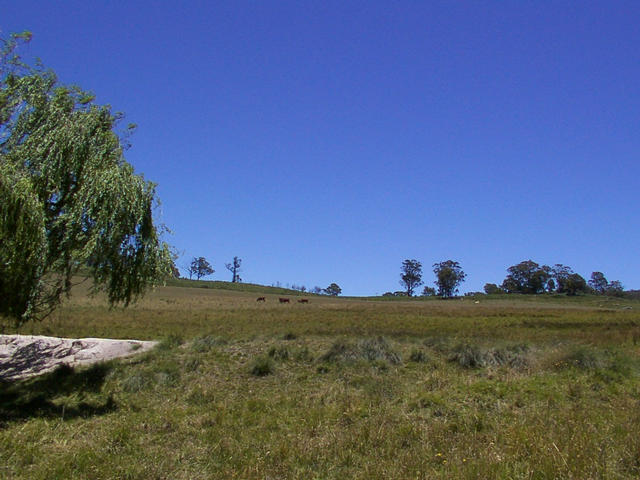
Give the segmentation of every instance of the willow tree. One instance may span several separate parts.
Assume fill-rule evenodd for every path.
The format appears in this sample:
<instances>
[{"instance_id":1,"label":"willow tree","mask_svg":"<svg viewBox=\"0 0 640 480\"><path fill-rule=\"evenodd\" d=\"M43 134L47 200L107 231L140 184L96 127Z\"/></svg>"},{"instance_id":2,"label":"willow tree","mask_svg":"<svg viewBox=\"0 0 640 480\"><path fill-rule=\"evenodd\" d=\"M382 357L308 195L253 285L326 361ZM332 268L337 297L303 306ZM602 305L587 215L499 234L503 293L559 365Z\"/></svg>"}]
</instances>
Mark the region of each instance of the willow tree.
<instances>
[{"instance_id":1,"label":"willow tree","mask_svg":"<svg viewBox=\"0 0 640 480\"><path fill-rule=\"evenodd\" d=\"M3 40L0 61L0 314L12 318L20 323L33 318L41 318L53 310L70 290L73 277L81 271L93 278L93 292L105 290L110 303L127 305L170 273L171 258L168 246L162 241L152 216L152 210L157 201L154 185L135 173L123 156L127 136L134 127L130 126L118 134L120 115L112 113L110 107L95 104L93 96L77 87L61 85L52 70L27 65L14 53L20 41L29 41L31 35L26 32Z\"/></svg>"}]
</instances>

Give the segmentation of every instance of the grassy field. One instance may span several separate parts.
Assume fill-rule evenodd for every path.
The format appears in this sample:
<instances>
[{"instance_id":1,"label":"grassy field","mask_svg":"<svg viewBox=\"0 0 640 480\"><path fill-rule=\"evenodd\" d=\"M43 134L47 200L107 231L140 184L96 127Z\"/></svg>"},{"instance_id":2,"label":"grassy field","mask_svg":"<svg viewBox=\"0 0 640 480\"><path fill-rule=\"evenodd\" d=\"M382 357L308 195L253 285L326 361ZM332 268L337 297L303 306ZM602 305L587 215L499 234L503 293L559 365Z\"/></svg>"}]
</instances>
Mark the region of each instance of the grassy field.
<instances>
[{"instance_id":1,"label":"grassy field","mask_svg":"<svg viewBox=\"0 0 640 480\"><path fill-rule=\"evenodd\" d=\"M193 282L162 287L128 310L106 308L101 298L89 298L81 285L67 304L44 322L16 329L5 325L3 333L34 333L61 336L160 339L162 345L150 353L74 371L68 368L34 379L0 386L0 479L207 479L212 478L275 479L414 478L640 479L640 301L587 297L513 297L411 300L348 299L308 296L310 304L278 304L282 290L213 288ZM255 301L265 294L266 303Z\"/></svg>"}]
</instances>

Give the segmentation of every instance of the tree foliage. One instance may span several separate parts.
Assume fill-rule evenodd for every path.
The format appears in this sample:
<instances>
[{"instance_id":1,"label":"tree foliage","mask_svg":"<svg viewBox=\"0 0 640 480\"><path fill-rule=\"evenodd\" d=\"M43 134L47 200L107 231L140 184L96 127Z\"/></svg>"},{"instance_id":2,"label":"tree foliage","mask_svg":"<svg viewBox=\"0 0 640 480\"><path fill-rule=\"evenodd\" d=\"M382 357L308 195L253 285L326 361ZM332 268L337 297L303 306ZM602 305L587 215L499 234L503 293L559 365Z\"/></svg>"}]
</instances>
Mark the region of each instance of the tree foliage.
<instances>
[{"instance_id":1,"label":"tree foliage","mask_svg":"<svg viewBox=\"0 0 640 480\"><path fill-rule=\"evenodd\" d=\"M547 281L548 287L548 291L553 291L554 285L557 293L569 293L569 290L576 286L574 281L571 287L568 284L571 277L574 273L571 267L561 264L556 264L552 267L541 267L548 272L551 278Z\"/></svg>"},{"instance_id":2,"label":"tree foliage","mask_svg":"<svg viewBox=\"0 0 640 480\"><path fill-rule=\"evenodd\" d=\"M335 283L331 283L329 286L324 289L324 293L331 296L336 296L340 295L342 291L341 287L339 287L339 285Z\"/></svg>"},{"instance_id":3,"label":"tree foliage","mask_svg":"<svg viewBox=\"0 0 640 480\"><path fill-rule=\"evenodd\" d=\"M192 261L189 268L189 274L191 279L194 274L196 277L198 281L203 277L213 274L215 271L207 260L203 257L193 257Z\"/></svg>"},{"instance_id":4,"label":"tree foliage","mask_svg":"<svg viewBox=\"0 0 640 480\"><path fill-rule=\"evenodd\" d=\"M586 280L580 275L576 273L571 273L567 278L564 284L564 290L567 294L572 296L581 293L587 293L589 290Z\"/></svg>"},{"instance_id":5,"label":"tree foliage","mask_svg":"<svg viewBox=\"0 0 640 480\"><path fill-rule=\"evenodd\" d=\"M434 296L436 295L436 291L433 287L425 286L423 289L422 296Z\"/></svg>"},{"instance_id":6,"label":"tree foliage","mask_svg":"<svg viewBox=\"0 0 640 480\"><path fill-rule=\"evenodd\" d=\"M485 293L489 295L491 294L495 294L504 293L504 291L497 285L493 283L486 283L483 288Z\"/></svg>"},{"instance_id":7,"label":"tree foliage","mask_svg":"<svg viewBox=\"0 0 640 480\"><path fill-rule=\"evenodd\" d=\"M592 272L591 277L588 283L595 293L600 294L604 294L607 290L609 283L604 274L601 272L595 271L597 272Z\"/></svg>"},{"instance_id":8,"label":"tree foliage","mask_svg":"<svg viewBox=\"0 0 640 480\"><path fill-rule=\"evenodd\" d=\"M624 295L624 288L621 282L620 281L614 280L609 283L607 287L606 293L607 295L619 297Z\"/></svg>"},{"instance_id":9,"label":"tree foliage","mask_svg":"<svg viewBox=\"0 0 640 480\"><path fill-rule=\"evenodd\" d=\"M457 261L447 260L442 262L436 263L433 266L436 277L436 281L435 283L438 288L438 295L445 297L451 297L458 293L458 286L465 280L466 275Z\"/></svg>"},{"instance_id":10,"label":"tree foliage","mask_svg":"<svg viewBox=\"0 0 640 480\"><path fill-rule=\"evenodd\" d=\"M92 95L74 86L61 85L52 71L23 64L15 51L20 40L28 41L31 34L23 33L1 41L0 66L0 299L0 313L21 322L44 316L58 305L63 295L70 291L73 276L85 268L93 278L93 291L106 290L109 302L129 304L149 287L170 274L171 258L168 246L161 241L152 217L152 209L157 202L154 185L136 174L124 158L125 139L134 126L127 127L121 139L115 131L122 116L112 113L109 106L95 105Z\"/></svg>"},{"instance_id":11,"label":"tree foliage","mask_svg":"<svg viewBox=\"0 0 640 480\"><path fill-rule=\"evenodd\" d=\"M423 284L422 277L422 264L418 261L414 259L407 259L403 261L401 268L401 276L400 285L405 288L407 296L411 297L413 294L415 289Z\"/></svg>"},{"instance_id":12,"label":"tree foliage","mask_svg":"<svg viewBox=\"0 0 640 480\"><path fill-rule=\"evenodd\" d=\"M507 268L508 274L500 287L507 293L519 293L532 294L543 293L549 280L551 279L551 273L550 268L546 266L541 266L532 260L528 260Z\"/></svg>"}]
</instances>

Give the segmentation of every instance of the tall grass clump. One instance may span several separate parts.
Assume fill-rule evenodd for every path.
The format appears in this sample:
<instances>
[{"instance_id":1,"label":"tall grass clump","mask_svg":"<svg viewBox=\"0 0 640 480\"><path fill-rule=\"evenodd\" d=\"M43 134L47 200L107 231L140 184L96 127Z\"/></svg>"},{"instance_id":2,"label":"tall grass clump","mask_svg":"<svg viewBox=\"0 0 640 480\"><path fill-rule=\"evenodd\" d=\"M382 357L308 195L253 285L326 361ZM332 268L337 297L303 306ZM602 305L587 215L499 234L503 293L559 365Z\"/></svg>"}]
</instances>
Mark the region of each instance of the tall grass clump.
<instances>
[{"instance_id":1,"label":"tall grass clump","mask_svg":"<svg viewBox=\"0 0 640 480\"><path fill-rule=\"evenodd\" d=\"M484 349L476 345L466 344L461 344L454 348L449 360L464 368L479 368L495 366L507 366L513 368L522 368L528 366L529 362L527 355L528 349L527 345L516 345L494 349Z\"/></svg>"},{"instance_id":2,"label":"tall grass clump","mask_svg":"<svg viewBox=\"0 0 640 480\"><path fill-rule=\"evenodd\" d=\"M401 355L392 348L388 341L383 336L371 339L362 339L356 342L350 342L343 340L336 341L324 355L319 360L332 363L345 362L370 361L385 361L394 364L401 364Z\"/></svg>"},{"instance_id":3,"label":"tall grass clump","mask_svg":"<svg viewBox=\"0 0 640 480\"><path fill-rule=\"evenodd\" d=\"M216 336L210 335L206 335L195 338L191 343L191 350L198 353L203 353L209 351L215 347L224 345L227 343L225 339Z\"/></svg>"},{"instance_id":4,"label":"tall grass clump","mask_svg":"<svg viewBox=\"0 0 640 480\"><path fill-rule=\"evenodd\" d=\"M273 360L268 356L260 356L255 359L252 363L250 367L250 372L252 376L262 377L270 375L275 372L275 366Z\"/></svg>"},{"instance_id":5,"label":"tall grass clump","mask_svg":"<svg viewBox=\"0 0 640 480\"><path fill-rule=\"evenodd\" d=\"M136 372L132 373L121 380L121 386L124 391L128 393L136 393L148 389L153 383L153 375L149 372Z\"/></svg>"},{"instance_id":6,"label":"tall grass clump","mask_svg":"<svg viewBox=\"0 0 640 480\"><path fill-rule=\"evenodd\" d=\"M574 367L581 370L594 370L603 368L607 366L607 361L601 353L591 348L581 346L569 352L561 358L557 365L560 367Z\"/></svg>"},{"instance_id":7,"label":"tall grass clump","mask_svg":"<svg viewBox=\"0 0 640 480\"><path fill-rule=\"evenodd\" d=\"M429 363L432 361L431 360L428 355L424 350L420 349L413 349L410 354L409 359L411 362L418 363Z\"/></svg>"},{"instance_id":8,"label":"tall grass clump","mask_svg":"<svg viewBox=\"0 0 640 480\"><path fill-rule=\"evenodd\" d=\"M592 347L581 346L572 350L560 358L555 364L556 367L561 369L568 368L573 368L584 371L594 373L597 378L608 383L613 382L618 382L635 377L638 369L638 362L622 352L602 351L596 349Z\"/></svg>"},{"instance_id":9,"label":"tall grass clump","mask_svg":"<svg viewBox=\"0 0 640 480\"><path fill-rule=\"evenodd\" d=\"M160 341L157 347L158 350L166 351L180 346L184 342L181 336L174 334L170 334Z\"/></svg>"}]
</instances>

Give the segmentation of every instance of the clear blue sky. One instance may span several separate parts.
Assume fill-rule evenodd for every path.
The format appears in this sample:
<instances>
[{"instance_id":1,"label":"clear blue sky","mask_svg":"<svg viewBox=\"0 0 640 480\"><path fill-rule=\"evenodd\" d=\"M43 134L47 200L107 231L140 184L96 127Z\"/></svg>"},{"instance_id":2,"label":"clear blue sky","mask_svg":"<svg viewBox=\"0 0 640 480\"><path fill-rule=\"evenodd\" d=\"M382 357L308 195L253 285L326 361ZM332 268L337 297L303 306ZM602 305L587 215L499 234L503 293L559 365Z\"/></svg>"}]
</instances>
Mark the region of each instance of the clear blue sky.
<instances>
[{"instance_id":1,"label":"clear blue sky","mask_svg":"<svg viewBox=\"0 0 640 480\"><path fill-rule=\"evenodd\" d=\"M276 282L324 287L336 281L347 295L367 295L398 290L401 261L411 257L423 262L426 284L433 284L432 263L448 259L458 260L469 276L461 291L480 290L486 282L501 283L509 266L529 258L544 264L564 263L587 278L595 269L628 288L640 288L639 223L640 161L640 1L510 1L470 2L285 1L181 2L133 1L18 1L4 3L0 17L1 34L29 29L35 37L22 54L38 56L66 82L79 84L139 125L126 159L147 178L157 183L162 205L157 215L174 233L166 239L182 254L178 266L185 267L193 256L206 256L217 271L210 279L231 279L223 265L237 255L243 259L244 281L267 284Z\"/></svg>"}]
</instances>

